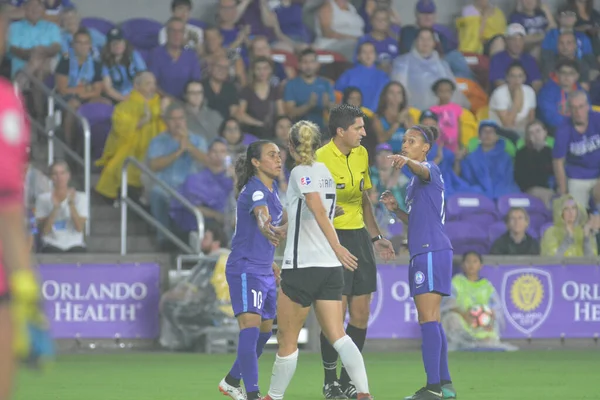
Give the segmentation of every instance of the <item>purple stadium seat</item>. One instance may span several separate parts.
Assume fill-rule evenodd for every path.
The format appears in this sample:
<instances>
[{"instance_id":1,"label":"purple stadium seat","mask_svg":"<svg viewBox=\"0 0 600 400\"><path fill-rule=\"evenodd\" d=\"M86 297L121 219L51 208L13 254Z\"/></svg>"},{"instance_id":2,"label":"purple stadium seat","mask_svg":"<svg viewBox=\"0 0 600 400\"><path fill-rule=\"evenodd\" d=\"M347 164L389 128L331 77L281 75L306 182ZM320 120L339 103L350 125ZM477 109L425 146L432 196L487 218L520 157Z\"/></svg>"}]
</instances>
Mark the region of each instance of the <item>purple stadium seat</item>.
<instances>
[{"instance_id":1,"label":"purple stadium seat","mask_svg":"<svg viewBox=\"0 0 600 400\"><path fill-rule=\"evenodd\" d=\"M114 23L108 20L101 18L92 17L82 18L81 25L86 28L92 28L97 30L103 34L106 35L109 31L115 27Z\"/></svg>"},{"instance_id":2,"label":"purple stadium seat","mask_svg":"<svg viewBox=\"0 0 600 400\"><path fill-rule=\"evenodd\" d=\"M530 217L530 226L537 231L543 224L552 220L552 215L542 200L536 197L522 193L517 193L503 196L498 199L498 210L500 215L504 217L512 207L521 207L527 210Z\"/></svg>"},{"instance_id":3,"label":"purple stadium seat","mask_svg":"<svg viewBox=\"0 0 600 400\"><path fill-rule=\"evenodd\" d=\"M545 232L545 231L553 225L553 222L549 222L542 225L539 230L539 238L542 239Z\"/></svg>"},{"instance_id":4,"label":"purple stadium seat","mask_svg":"<svg viewBox=\"0 0 600 400\"><path fill-rule=\"evenodd\" d=\"M204 29L206 28L206 23L200 20L196 19L189 19L188 22L191 25Z\"/></svg>"},{"instance_id":5,"label":"purple stadium seat","mask_svg":"<svg viewBox=\"0 0 600 400\"><path fill-rule=\"evenodd\" d=\"M251 134L245 133L243 135L242 143L247 146L248 145L254 142L260 140L255 136Z\"/></svg>"},{"instance_id":6,"label":"purple stadium seat","mask_svg":"<svg viewBox=\"0 0 600 400\"><path fill-rule=\"evenodd\" d=\"M498 217L495 204L492 200L482 195L460 193L454 195L447 200L446 209L446 217L448 221L472 221L484 227L497 221Z\"/></svg>"},{"instance_id":7,"label":"purple stadium seat","mask_svg":"<svg viewBox=\"0 0 600 400\"><path fill-rule=\"evenodd\" d=\"M91 142L92 160L94 161L100 158L104 149L104 145L112 127L112 120L113 106L111 105L99 103L88 103L83 105L79 108L79 112L83 117L87 118L90 125L91 133Z\"/></svg>"},{"instance_id":8,"label":"purple stadium seat","mask_svg":"<svg viewBox=\"0 0 600 400\"><path fill-rule=\"evenodd\" d=\"M506 223L499 221L489 226L488 234L489 236L489 244L493 244L496 239L497 239L507 231ZM539 231L536 229L534 229L530 226L526 232L535 239L539 239Z\"/></svg>"},{"instance_id":9,"label":"purple stadium seat","mask_svg":"<svg viewBox=\"0 0 600 400\"><path fill-rule=\"evenodd\" d=\"M159 33L163 26L162 24L155 20L144 18L135 18L122 22L121 27L124 36L135 48L149 50L159 45L158 39Z\"/></svg>"},{"instance_id":10,"label":"purple stadium seat","mask_svg":"<svg viewBox=\"0 0 600 400\"><path fill-rule=\"evenodd\" d=\"M489 249L488 232L479 224L475 224L470 222L458 221L450 221L445 223L445 230L451 242L454 249L454 253L459 255L469 251L475 251L481 254L489 254Z\"/></svg>"}]
</instances>

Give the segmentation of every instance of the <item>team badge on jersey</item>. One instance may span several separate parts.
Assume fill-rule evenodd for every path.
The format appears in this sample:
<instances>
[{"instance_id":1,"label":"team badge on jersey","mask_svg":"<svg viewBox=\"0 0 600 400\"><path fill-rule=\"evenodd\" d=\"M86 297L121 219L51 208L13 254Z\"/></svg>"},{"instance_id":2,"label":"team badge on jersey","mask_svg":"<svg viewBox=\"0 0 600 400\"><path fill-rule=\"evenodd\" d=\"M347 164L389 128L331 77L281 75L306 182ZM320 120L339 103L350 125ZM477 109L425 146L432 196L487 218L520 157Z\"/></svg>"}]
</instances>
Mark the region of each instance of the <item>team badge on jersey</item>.
<instances>
[{"instance_id":1,"label":"team badge on jersey","mask_svg":"<svg viewBox=\"0 0 600 400\"><path fill-rule=\"evenodd\" d=\"M425 277L423 273L421 271L417 271L414 277L415 284L419 285L423 283L425 281Z\"/></svg>"},{"instance_id":2,"label":"team badge on jersey","mask_svg":"<svg viewBox=\"0 0 600 400\"><path fill-rule=\"evenodd\" d=\"M311 184L311 180L310 177L306 176L305 177L301 177L300 182L300 183L302 186L306 186Z\"/></svg>"}]
</instances>

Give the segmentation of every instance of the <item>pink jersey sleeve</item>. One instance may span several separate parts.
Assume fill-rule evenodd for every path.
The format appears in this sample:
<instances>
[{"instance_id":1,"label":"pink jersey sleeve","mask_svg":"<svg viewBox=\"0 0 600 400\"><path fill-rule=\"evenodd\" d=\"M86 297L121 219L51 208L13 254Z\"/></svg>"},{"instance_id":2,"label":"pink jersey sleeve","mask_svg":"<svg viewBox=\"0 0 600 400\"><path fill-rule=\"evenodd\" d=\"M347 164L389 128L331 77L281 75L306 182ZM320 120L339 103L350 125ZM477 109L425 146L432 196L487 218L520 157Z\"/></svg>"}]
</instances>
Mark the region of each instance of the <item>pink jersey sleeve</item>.
<instances>
[{"instance_id":1,"label":"pink jersey sleeve","mask_svg":"<svg viewBox=\"0 0 600 400\"><path fill-rule=\"evenodd\" d=\"M1 78L0 83L0 208L16 204L23 204L24 176L28 157L27 150L29 143L29 128L23 104L10 82Z\"/></svg>"}]
</instances>

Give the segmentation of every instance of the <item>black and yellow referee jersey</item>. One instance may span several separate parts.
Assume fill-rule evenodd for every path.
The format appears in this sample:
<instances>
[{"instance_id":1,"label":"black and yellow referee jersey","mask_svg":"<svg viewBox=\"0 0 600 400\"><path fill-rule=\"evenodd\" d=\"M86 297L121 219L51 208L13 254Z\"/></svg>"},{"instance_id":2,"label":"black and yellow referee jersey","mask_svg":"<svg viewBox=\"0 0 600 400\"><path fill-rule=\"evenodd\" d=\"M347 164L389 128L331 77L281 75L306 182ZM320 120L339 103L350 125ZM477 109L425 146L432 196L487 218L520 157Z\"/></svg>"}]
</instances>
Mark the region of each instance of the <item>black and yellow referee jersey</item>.
<instances>
[{"instance_id":1,"label":"black and yellow referee jersey","mask_svg":"<svg viewBox=\"0 0 600 400\"><path fill-rule=\"evenodd\" d=\"M363 215L363 192L371 188L372 185L369 173L369 162L367 150L362 146L352 149L349 155L343 154L332 140L317 151L317 161L325 164L329 170L336 184L337 205L343 208L344 214L334 219L334 228L341 230L348 230L361 229L365 227Z\"/></svg>"}]
</instances>

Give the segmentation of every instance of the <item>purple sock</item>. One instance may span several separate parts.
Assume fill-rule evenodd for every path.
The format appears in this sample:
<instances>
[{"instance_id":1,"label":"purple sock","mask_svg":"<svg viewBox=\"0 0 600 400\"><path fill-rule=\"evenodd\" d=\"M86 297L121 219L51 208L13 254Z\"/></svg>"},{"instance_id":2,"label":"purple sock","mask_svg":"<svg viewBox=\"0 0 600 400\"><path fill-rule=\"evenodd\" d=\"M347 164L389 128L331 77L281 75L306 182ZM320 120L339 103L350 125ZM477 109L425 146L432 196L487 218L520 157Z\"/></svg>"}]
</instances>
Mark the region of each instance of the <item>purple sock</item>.
<instances>
[{"instance_id":1,"label":"purple sock","mask_svg":"<svg viewBox=\"0 0 600 400\"><path fill-rule=\"evenodd\" d=\"M442 342L437 320L432 322L428 322L421 324L422 340L422 355L427 377L427 381L428 385L440 385L440 361Z\"/></svg>"},{"instance_id":2,"label":"purple sock","mask_svg":"<svg viewBox=\"0 0 600 400\"><path fill-rule=\"evenodd\" d=\"M261 356L265 346L268 341L272 336L272 332L260 332L257 342L256 349L257 360ZM242 377L241 369L237 358L231 369L229 375L234 378L240 380Z\"/></svg>"},{"instance_id":3,"label":"purple sock","mask_svg":"<svg viewBox=\"0 0 600 400\"><path fill-rule=\"evenodd\" d=\"M450 372L449 371L448 356L448 352L447 339L442 324L438 323L441 340L441 347L440 370L440 374L441 382L451 382Z\"/></svg>"},{"instance_id":4,"label":"purple sock","mask_svg":"<svg viewBox=\"0 0 600 400\"><path fill-rule=\"evenodd\" d=\"M254 327L252 328L247 328L240 331L239 338L236 363L239 364L243 381L247 392L258 392L258 359L256 349L259 336L259 327Z\"/></svg>"}]
</instances>

